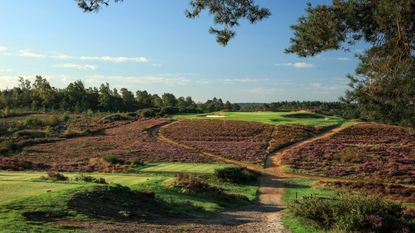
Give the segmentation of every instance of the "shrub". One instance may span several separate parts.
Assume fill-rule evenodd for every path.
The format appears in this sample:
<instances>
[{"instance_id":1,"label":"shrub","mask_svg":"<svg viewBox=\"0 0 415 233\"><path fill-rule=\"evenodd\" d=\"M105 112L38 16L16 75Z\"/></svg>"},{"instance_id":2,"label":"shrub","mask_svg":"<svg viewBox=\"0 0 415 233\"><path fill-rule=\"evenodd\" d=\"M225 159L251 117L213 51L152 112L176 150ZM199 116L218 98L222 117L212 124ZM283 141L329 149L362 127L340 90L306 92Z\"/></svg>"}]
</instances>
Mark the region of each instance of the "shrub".
<instances>
[{"instance_id":1,"label":"shrub","mask_svg":"<svg viewBox=\"0 0 415 233\"><path fill-rule=\"evenodd\" d=\"M224 194L223 190L222 189L215 186L212 186L207 183L200 178L195 176L191 176L187 174L179 174L177 175L177 179L174 184L173 182L173 187L179 189L180 192L185 193L203 193L207 192L210 194Z\"/></svg>"},{"instance_id":2,"label":"shrub","mask_svg":"<svg viewBox=\"0 0 415 233\"><path fill-rule=\"evenodd\" d=\"M64 175L58 172L54 171L48 171L47 175L48 175L47 179L49 179L57 181L64 181L69 180L67 179L69 178Z\"/></svg>"},{"instance_id":3,"label":"shrub","mask_svg":"<svg viewBox=\"0 0 415 233\"><path fill-rule=\"evenodd\" d=\"M47 136L47 133L43 131L35 130L21 130L14 133L14 136L18 137L35 138L43 138Z\"/></svg>"},{"instance_id":4,"label":"shrub","mask_svg":"<svg viewBox=\"0 0 415 233\"><path fill-rule=\"evenodd\" d=\"M133 117L131 118L137 117L137 113L135 112L129 112L125 114L129 117Z\"/></svg>"},{"instance_id":5,"label":"shrub","mask_svg":"<svg viewBox=\"0 0 415 233\"><path fill-rule=\"evenodd\" d=\"M81 181L91 183L103 184L107 184L106 180L103 178L96 178L91 176L83 175L85 174L81 174L73 179L76 181Z\"/></svg>"},{"instance_id":6,"label":"shrub","mask_svg":"<svg viewBox=\"0 0 415 233\"><path fill-rule=\"evenodd\" d=\"M134 167L139 167L144 165L144 162L140 161L142 160L135 159L137 160L132 161L131 166Z\"/></svg>"},{"instance_id":7,"label":"shrub","mask_svg":"<svg viewBox=\"0 0 415 233\"><path fill-rule=\"evenodd\" d=\"M125 161L111 154L106 154L108 155L104 155L103 160L111 164L124 164L125 162Z\"/></svg>"},{"instance_id":8,"label":"shrub","mask_svg":"<svg viewBox=\"0 0 415 233\"><path fill-rule=\"evenodd\" d=\"M351 162L353 163L366 161L367 160L367 156L359 152L357 148L349 147L347 147L332 156L334 156L335 159L337 159L343 162Z\"/></svg>"},{"instance_id":9,"label":"shrub","mask_svg":"<svg viewBox=\"0 0 415 233\"><path fill-rule=\"evenodd\" d=\"M155 117L160 115L159 109L155 108L147 108L139 110L138 109L137 114L138 116L143 118L150 117Z\"/></svg>"},{"instance_id":10,"label":"shrub","mask_svg":"<svg viewBox=\"0 0 415 233\"><path fill-rule=\"evenodd\" d=\"M338 230L346 232L411 232L415 226L405 218L405 212L402 205L377 197L371 197L348 194L339 194L338 198L328 199L320 198L316 197L297 200L291 203L289 207L292 212L296 215L312 220L325 229L330 230Z\"/></svg>"},{"instance_id":11,"label":"shrub","mask_svg":"<svg viewBox=\"0 0 415 233\"><path fill-rule=\"evenodd\" d=\"M22 126L25 128L32 128L45 126L44 125L43 121L39 120L41 119L35 118L29 118L27 119L22 122Z\"/></svg>"},{"instance_id":12,"label":"shrub","mask_svg":"<svg viewBox=\"0 0 415 233\"><path fill-rule=\"evenodd\" d=\"M225 167L227 168L217 169L215 171L215 176L220 180L228 182L237 183L246 183L253 182L257 181L259 174L248 169L243 167Z\"/></svg>"},{"instance_id":13,"label":"shrub","mask_svg":"<svg viewBox=\"0 0 415 233\"><path fill-rule=\"evenodd\" d=\"M66 112L65 112L62 118L62 119L64 122L68 122L70 119L70 117L68 113Z\"/></svg>"},{"instance_id":14,"label":"shrub","mask_svg":"<svg viewBox=\"0 0 415 233\"><path fill-rule=\"evenodd\" d=\"M160 115L171 115L179 113L179 108L177 107L162 107L160 110Z\"/></svg>"},{"instance_id":15,"label":"shrub","mask_svg":"<svg viewBox=\"0 0 415 233\"><path fill-rule=\"evenodd\" d=\"M0 143L0 154L5 153L17 151L20 149L20 145L16 143L11 140L6 140Z\"/></svg>"},{"instance_id":16,"label":"shrub","mask_svg":"<svg viewBox=\"0 0 415 233\"><path fill-rule=\"evenodd\" d=\"M124 115L120 114L116 113L118 114L112 114L105 116L102 118L101 118L100 122L103 123L107 123L117 121L121 121L130 119L130 118Z\"/></svg>"}]
</instances>

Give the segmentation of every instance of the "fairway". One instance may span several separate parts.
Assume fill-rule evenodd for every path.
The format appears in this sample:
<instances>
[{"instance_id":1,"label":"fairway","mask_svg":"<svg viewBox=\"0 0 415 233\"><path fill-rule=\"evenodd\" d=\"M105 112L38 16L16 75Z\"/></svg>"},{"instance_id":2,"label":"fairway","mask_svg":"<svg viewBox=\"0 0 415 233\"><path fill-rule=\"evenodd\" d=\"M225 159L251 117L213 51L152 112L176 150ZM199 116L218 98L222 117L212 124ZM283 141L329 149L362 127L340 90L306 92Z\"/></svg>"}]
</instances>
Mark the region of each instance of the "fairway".
<instances>
[{"instance_id":1,"label":"fairway","mask_svg":"<svg viewBox=\"0 0 415 233\"><path fill-rule=\"evenodd\" d=\"M326 116L324 115L313 113L301 112L302 115L310 114L310 119L302 116L301 118L293 117L293 112L214 112L216 113L202 114L186 114L174 115L173 118L178 119L204 119L227 120L231 120L254 121L264 123L277 125L286 124L298 124L312 126L320 126L335 125L343 123L345 120L339 117Z\"/></svg>"},{"instance_id":2,"label":"fairway","mask_svg":"<svg viewBox=\"0 0 415 233\"><path fill-rule=\"evenodd\" d=\"M148 163L141 169L139 169L140 172L147 173L191 173L206 174L210 174L214 173L214 170L217 169L231 166L233 165L221 164L214 164L202 163L204 164L196 163Z\"/></svg>"}]
</instances>

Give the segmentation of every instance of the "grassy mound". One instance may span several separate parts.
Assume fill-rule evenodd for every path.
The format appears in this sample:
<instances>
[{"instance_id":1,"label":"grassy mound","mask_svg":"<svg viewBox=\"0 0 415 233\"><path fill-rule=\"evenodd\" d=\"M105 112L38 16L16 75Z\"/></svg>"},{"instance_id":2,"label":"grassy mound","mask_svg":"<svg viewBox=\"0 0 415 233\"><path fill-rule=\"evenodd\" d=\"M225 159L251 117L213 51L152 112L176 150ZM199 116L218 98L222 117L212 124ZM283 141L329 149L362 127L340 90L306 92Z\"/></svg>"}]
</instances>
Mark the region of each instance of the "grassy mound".
<instances>
[{"instance_id":1,"label":"grassy mound","mask_svg":"<svg viewBox=\"0 0 415 233\"><path fill-rule=\"evenodd\" d=\"M112 185L97 187L84 192L77 193L69 200L68 204L69 208L77 212L96 219L130 220L148 220L161 217L168 217L175 216L178 212L174 209L188 209L189 212L202 211L201 208L188 204L188 205L173 203L168 203L156 198L154 192L151 192L132 190L128 187L116 184L118 185Z\"/></svg>"}]
</instances>

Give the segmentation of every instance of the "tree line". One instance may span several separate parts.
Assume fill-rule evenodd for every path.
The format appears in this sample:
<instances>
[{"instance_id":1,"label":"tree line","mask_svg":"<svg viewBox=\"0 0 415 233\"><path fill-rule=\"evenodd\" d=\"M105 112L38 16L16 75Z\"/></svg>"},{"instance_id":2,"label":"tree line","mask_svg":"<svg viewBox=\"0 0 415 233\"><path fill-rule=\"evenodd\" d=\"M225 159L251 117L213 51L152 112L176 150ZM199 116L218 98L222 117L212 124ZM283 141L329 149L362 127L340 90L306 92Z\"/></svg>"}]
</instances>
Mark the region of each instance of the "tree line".
<instances>
[{"instance_id":1,"label":"tree line","mask_svg":"<svg viewBox=\"0 0 415 233\"><path fill-rule=\"evenodd\" d=\"M190 113L198 113L220 111L237 111L240 109L239 105L230 103L229 101L224 102L219 98L214 98L203 103L194 101L191 97L177 97L170 93L165 93L161 96L149 93L146 90L133 92L125 88L118 89L110 87L108 83L102 84L98 87L85 87L84 83L79 80L71 83L65 88L57 88L52 86L47 79L37 75L33 82L21 77L17 86L13 88L0 91L0 108L4 111L15 109L19 109L29 111L59 111L82 112L90 111L111 112L131 112L143 109L153 109L158 111L163 114Z\"/></svg>"}]
</instances>

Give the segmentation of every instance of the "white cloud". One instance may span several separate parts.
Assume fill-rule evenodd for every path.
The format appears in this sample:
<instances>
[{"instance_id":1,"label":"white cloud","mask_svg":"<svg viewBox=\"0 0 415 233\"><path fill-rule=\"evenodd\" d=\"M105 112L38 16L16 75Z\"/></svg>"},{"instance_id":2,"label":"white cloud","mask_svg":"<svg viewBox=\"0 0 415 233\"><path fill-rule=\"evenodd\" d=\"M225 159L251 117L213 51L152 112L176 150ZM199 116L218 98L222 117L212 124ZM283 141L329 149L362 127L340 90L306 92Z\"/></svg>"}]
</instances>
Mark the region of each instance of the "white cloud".
<instances>
[{"instance_id":1,"label":"white cloud","mask_svg":"<svg viewBox=\"0 0 415 233\"><path fill-rule=\"evenodd\" d=\"M149 76L110 76L98 75L94 75L86 78L90 85L95 85L106 82L115 83L122 85L126 85L124 86L135 84L160 84L174 86L174 85L183 86L188 85L192 81L182 76L175 76L175 77L159 75Z\"/></svg>"},{"instance_id":2,"label":"white cloud","mask_svg":"<svg viewBox=\"0 0 415 233\"><path fill-rule=\"evenodd\" d=\"M162 64L156 63L150 64L154 67L162 67Z\"/></svg>"},{"instance_id":3,"label":"white cloud","mask_svg":"<svg viewBox=\"0 0 415 233\"><path fill-rule=\"evenodd\" d=\"M2 68L0 68L0 73L9 73L13 71L12 69Z\"/></svg>"},{"instance_id":4,"label":"white cloud","mask_svg":"<svg viewBox=\"0 0 415 233\"><path fill-rule=\"evenodd\" d=\"M306 86L306 90L321 94L332 94L343 93L346 87L346 85L342 84L329 84L315 83L311 83Z\"/></svg>"},{"instance_id":5,"label":"white cloud","mask_svg":"<svg viewBox=\"0 0 415 233\"><path fill-rule=\"evenodd\" d=\"M240 79L236 78L237 79L224 79L224 83L232 83L230 84L235 83L256 83L264 81L268 81L270 79L258 79L244 78Z\"/></svg>"},{"instance_id":6,"label":"white cloud","mask_svg":"<svg viewBox=\"0 0 415 233\"><path fill-rule=\"evenodd\" d=\"M272 94L278 91L276 88L265 88L257 87L259 88L255 88L248 90L249 93L257 95L267 95Z\"/></svg>"},{"instance_id":7,"label":"white cloud","mask_svg":"<svg viewBox=\"0 0 415 233\"><path fill-rule=\"evenodd\" d=\"M144 57L120 57L102 56L82 56L78 59L83 60L84 60L103 61L119 63L130 62L143 63L147 63L148 61L148 59Z\"/></svg>"},{"instance_id":8,"label":"white cloud","mask_svg":"<svg viewBox=\"0 0 415 233\"><path fill-rule=\"evenodd\" d=\"M18 83L18 77L16 76L0 76L0 89L12 88L15 87Z\"/></svg>"},{"instance_id":9,"label":"white cloud","mask_svg":"<svg viewBox=\"0 0 415 233\"><path fill-rule=\"evenodd\" d=\"M343 61L350 61L351 59L352 58L344 57L340 57L336 58L336 60Z\"/></svg>"},{"instance_id":10,"label":"white cloud","mask_svg":"<svg viewBox=\"0 0 415 233\"><path fill-rule=\"evenodd\" d=\"M0 53L6 52L8 50L7 47L3 46L0 46Z\"/></svg>"},{"instance_id":11,"label":"white cloud","mask_svg":"<svg viewBox=\"0 0 415 233\"><path fill-rule=\"evenodd\" d=\"M25 49L23 50L19 50L18 56L23 57L39 58L44 58L45 56L46 55L34 53L29 50Z\"/></svg>"},{"instance_id":12,"label":"white cloud","mask_svg":"<svg viewBox=\"0 0 415 233\"><path fill-rule=\"evenodd\" d=\"M83 64L66 63L64 64L59 64L54 66L54 67L61 68L75 69L80 70L96 70L97 66L87 64L83 65Z\"/></svg>"},{"instance_id":13,"label":"white cloud","mask_svg":"<svg viewBox=\"0 0 415 233\"><path fill-rule=\"evenodd\" d=\"M73 56L68 55L64 53L58 52L53 52L53 55L49 57L51 58L60 60L73 59Z\"/></svg>"},{"instance_id":14,"label":"white cloud","mask_svg":"<svg viewBox=\"0 0 415 233\"><path fill-rule=\"evenodd\" d=\"M306 68L313 68L314 66L313 64L302 62L298 62L294 63L279 63L274 65L277 66L285 66L290 67L303 69Z\"/></svg>"}]
</instances>

